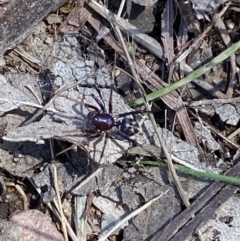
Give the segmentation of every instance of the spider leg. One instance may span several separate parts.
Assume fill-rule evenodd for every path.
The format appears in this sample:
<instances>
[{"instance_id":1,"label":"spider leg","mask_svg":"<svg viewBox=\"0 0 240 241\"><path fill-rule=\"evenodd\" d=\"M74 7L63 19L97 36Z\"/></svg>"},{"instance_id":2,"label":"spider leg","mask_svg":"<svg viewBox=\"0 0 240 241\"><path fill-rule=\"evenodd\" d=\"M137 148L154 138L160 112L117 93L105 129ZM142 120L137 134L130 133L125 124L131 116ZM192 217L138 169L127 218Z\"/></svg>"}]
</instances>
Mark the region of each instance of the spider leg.
<instances>
[{"instance_id":1,"label":"spider leg","mask_svg":"<svg viewBox=\"0 0 240 241\"><path fill-rule=\"evenodd\" d=\"M93 97L100 107L103 113L107 113L104 103L99 100L93 93L92 96ZM109 109L109 113L112 114L112 98L113 88L113 84L111 84L110 94L108 107ZM98 93L102 100L103 100L102 94L101 93L99 89L96 89Z\"/></svg>"},{"instance_id":2,"label":"spider leg","mask_svg":"<svg viewBox=\"0 0 240 241\"><path fill-rule=\"evenodd\" d=\"M92 138L90 139L98 137L102 134L102 131L98 131L93 129L85 129L84 132L86 134L90 134L87 136L89 139Z\"/></svg>"},{"instance_id":3,"label":"spider leg","mask_svg":"<svg viewBox=\"0 0 240 241\"><path fill-rule=\"evenodd\" d=\"M59 94L55 94L59 97L63 97L76 103L80 105L84 105L86 107L94 110L99 113L99 109L96 107L90 104L84 103L84 101L80 101L64 95ZM96 95L94 99L97 98Z\"/></svg>"},{"instance_id":4,"label":"spider leg","mask_svg":"<svg viewBox=\"0 0 240 241\"><path fill-rule=\"evenodd\" d=\"M102 156L103 158L104 153L107 143L108 137L107 139L108 134L106 131L103 137L104 139L105 137L103 147L101 153L99 161L99 164L101 164Z\"/></svg>"},{"instance_id":5,"label":"spider leg","mask_svg":"<svg viewBox=\"0 0 240 241\"><path fill-rule=\"evenodd\" d=\"M140 111L133 111L124 113L117 115L117 118L124 117L130 115L140 114L145 113L152 113L152 111L142 110L138 110Z\"/></svg>"},{"instance_id":6,"label":"spider leg","mask_svg":"<svg viewBox=\"0 0 240 241\"><path fill-rule=\"evenodd\" d=\"M100 112L98 108L92 105L85 103L84 102L85 107L92 109L98 113Z\"/></svg>"},{"instance_id":7,"label":"spider leg","mask_svg":"<svg viewBox=\"0 0 240 241\"><path fill-rule=\"evenodd\" d=\"M94 153L93 160L99 164L101 164L101 161L103 157L104 153L107 143L107 132L101 132L94 135L89 136L92 138L94 137L98 137L102 136L100 137L105 139L103 140L102 138L100 141L97 139L96 138L97 143L95 143L93 149ZM104 142L103 145L100 155L100 156L99 160L96 159L96 155L97 151L96 150L96 146L98 142L102 142L102 141ZM103 135L100 134L104 133L103 134Z\"/></svg>"},{"instance_id":8,"label":"spider leg","mask_svg":"<svg viewBox=\"0 0 240 241\"><path fill-rule=\"evenodd\" d=\"M138 142L137 141L130 138L119 130L117 128L117 132L123 139L127 140L133 144L133 146L137 146L138 144Z\"/></svg>"},{"instance_id":9,"label":"spider leg","mask_svg":"<svg viewBox=\"0 0 240 241\"><path fill-rule=\"evenodd\" d=\"M107 113L107 112L104 105L103 104L98 98L96 98L98 97L93 94L91 94L91 95L100 107L103 113ZM101 93L100 96L102 99ZM98 111L99 113L99 110Z\"/></svg>"},{"instance_id":10,"label":"spider leg","mask_svg":"<svg viewBox=\"0 0 240 241\"><path fill-rule=\"evenodd\" d=\"M112 98L113 88L113 84L111 84L110 94L109 101L109 113L112 114Z\"/></svg>"}]
</instances>

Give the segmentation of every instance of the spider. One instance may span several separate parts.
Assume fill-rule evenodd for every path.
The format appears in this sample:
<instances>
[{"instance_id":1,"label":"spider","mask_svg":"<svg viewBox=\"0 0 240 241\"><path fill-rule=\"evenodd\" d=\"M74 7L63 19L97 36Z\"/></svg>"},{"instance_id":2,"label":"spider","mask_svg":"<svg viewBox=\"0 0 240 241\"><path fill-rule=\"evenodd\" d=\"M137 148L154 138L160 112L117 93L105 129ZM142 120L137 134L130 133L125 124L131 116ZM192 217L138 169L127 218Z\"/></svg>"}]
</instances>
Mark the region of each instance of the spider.
<instances>
[{"instance_id":1,"label":"spider","mask_svg":"<svg viewBox=\"0 0 240 241\"><path fill-rule=\"evenodd\" d=\"M90 130L89 132L91 132L96 133L91 137L95 137L100 136L102 132L106 132L116 127L118 134L123 138L127 140L133 144L134 146L138 145L136 141L130 138L132 136L138 133L139 131L139 125L132 119L126 118L122 119L122 117L125 117L130 115L134 115L142 113L150 113L150 111L142 110L138 111L134 111L122 113L118 115L117 115L115 119L112 114L112 96L113 88L111 88L111 89L108 106L109 107L109 111L108 113L103 103L96 95L92 94L91 95L92 97L96 102L99 105L100 109L90 104L85 103L84 105L88 108L93 110L88 113L87 118L87 128L91 129ZM99 94L102 99L102 97L100 91L98 91ZM86 132L88 132L87 129Z\"/></svg>"},{"instance_id":2,"label":"spider","mask_svg":"<svg viewBox=\"0 0 240 241\"><path fill-rule=\"evenodd\" d=\"M151 113L151 111L142 110L138 111L132 111L119 114L114 118L112 112L112 100L113 86L111 86L109 101L108 106L108 113L105 107L101 93L98 88L96 89L98 93L102 100L102 101L95 95L91 93L91 97L95 100L99 107L94 106L94 105L78 101L68 97L58 94L58 96L63 97L83 105L87 108L92 110L87 114L86 127L82 132L90 139L101 136L102 132L108 134L108 131L114 128L118 131L117 132L122 138L127 140L133 144L133 146L137 146L138 142L130 137L138 133L143 122L142 123L138 123L132 119L123 117L144 113ZM102 151L101 150L100 160L102 159L106 146L107 142L107 138L105 138Z\"/></svg>"}]
</instances>

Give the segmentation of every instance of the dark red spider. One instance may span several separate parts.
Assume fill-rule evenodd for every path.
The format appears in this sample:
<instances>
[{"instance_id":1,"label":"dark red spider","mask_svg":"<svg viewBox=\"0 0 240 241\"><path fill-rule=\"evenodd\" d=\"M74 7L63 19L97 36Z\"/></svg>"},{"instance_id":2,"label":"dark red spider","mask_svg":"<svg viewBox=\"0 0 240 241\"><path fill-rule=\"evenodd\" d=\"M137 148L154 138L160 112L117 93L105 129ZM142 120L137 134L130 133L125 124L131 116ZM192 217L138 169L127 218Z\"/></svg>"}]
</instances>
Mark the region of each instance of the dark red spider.
<instances>
[{"instance_id":1,"label":"dark red spider","mask_svg":"<svg viewBox=\"0 0 240 241\"><path fill-rule=\"evenodd\" d=\"M112 89L111 89L109 101L109 112L107 112L105 107L103 103L93 94L91 95L93 98L97 103L99 105L100 109L92 105L85 103L85 106L88 108L93 109L93 111L90 111L87 116L87 129L88 127L90 132L95 132L95 133L94 137L98 136L103 132L110 130L114 127L116 127L120 136L129 141L135 145L137 144L137 142L129 137L129 136L133 136L135 134L139 131L139 129L136 122L132 122L134 121L130 119L117 120L120 118L141 113L147 113L150 111L133 111L120 114L116 116L116 121L112 115ZM100 91L99 93L100 97L102 98Z\"/></svg>"},{"instance_id":2,"label":"dark red spider","mask_svg":"<svg viewBox=\"0 0 240 241\"><path fill-rule=\"evenodd\" d=\"M100 109L93 105L86 103L84 103L84 106L92 110L87 115L86 129L82 130L88 138L92 138L100 136L103 132L107 132L115 127L119 135L130 142L135 146L139 143L131 138L130 137L138 133L140 128L137 122L132 119L123 118L130 115L134 115L142 113L151 113L151 111L144 110L127 112L117 115L115 119L112 114L112 97L113 87L111 90L109 100L109 111L108 113L104 105L104 102L100 100L96 95L92 94L91 95L98 105L99 105ZM105 138L102 151L101 150L100 160L102 159L107 142L107 138ZM63 97L83 105L83 102L80 102L73 99L65 96L59 95L59 96ZM99 96L103 99L100 91L97 89Z\"/></svg>"}]
</instances>

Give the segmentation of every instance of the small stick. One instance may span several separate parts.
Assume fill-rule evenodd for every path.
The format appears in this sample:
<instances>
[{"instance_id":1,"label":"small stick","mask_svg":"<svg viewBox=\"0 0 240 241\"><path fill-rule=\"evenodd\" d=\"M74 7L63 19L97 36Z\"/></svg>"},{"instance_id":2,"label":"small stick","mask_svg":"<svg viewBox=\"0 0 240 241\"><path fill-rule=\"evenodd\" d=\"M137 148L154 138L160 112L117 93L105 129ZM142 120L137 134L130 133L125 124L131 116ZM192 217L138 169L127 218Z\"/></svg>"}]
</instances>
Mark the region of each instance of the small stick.
<instances>
[{"instance_id":1,"label":"small stick","mask_svg":"<svg viewBox=\"0 0 240 241\"><path fill-rule=\"evenodd\" d=\"M66 241L68 241L68 237L67 230L65 222L65 219L61 203L60 192L59 192L57 176L57 170L55 165L53 163L54 177L54 185L57 197L58 208L58 212L59 210L61 221L60 219L62 226L63 232L65 240Z\"/></svg>"},{"instance_id":2,"label":"small stick","mask_svg":"<svg viewBox=\"0 0 240 241\"><path fill-rule=\"evenodd\" d=\"M15 100L4 98L0 98L0 101L2 101L10 103L16 104L16 106L23 105L29 106L41 109L41 110L45 110L50 111L54 113L56 113L56 110L50 108L46 108L46 106L44 106L37 104L29 102L23 101Z\"/></svg>"},{"instance_id":3,"label":"small stick","mask_svg":"<svg viewBox=\"0 0 240 241\"><path fill-rule=\"evenodd\" d=\"M11 186L16 188L16 189L22 197L23 201L24 211L28 210L28 205L29 207L28 203L28 199L25 193L21 187L20 185L12 183L11 181L10 183L6 183L6 186L9 186L7 187Z\"/></svg>"},{"instance_id":4,"label":"small stick","mask_svg":"<svg viewBox=\"0 0 240 241\"><path fill-rule=\"evenodd\" d=\"M73 193L78 193L76 192L80 189L92 179L96 177L101 171L102 173L103 167L101 167L99 168L88 177L84 180L75 188L74 187Z\"/></svg>"},{"instance_id":5,"label":"small stick","mask_svg":"<svg viewBox=\"0 0 240 241\"><path fill-rule=\"evenodd\" d=\"M102 241L107 240L108 237L116 230L120 227L126 222L137 215L143 211L151 205L156 201L159 199L169 191L167 190L166 192L162 193L161 193L157 196L146 203L141 207L137 209L131 213L126 217L123 219L118 223L105 235L101 237L98 241Z\"/></svg>"},{"instance_id":6,"label":"small stick","mask_svg":"<svg viewBox=\"0 0 240 241\"><path fill-rule=\"evenodd\" d=\"M27 121L25 122L23 126L25 126L32 122L42 114L43 114L44 111L48 109L48 108L55 100L58 96L59 95L65 91L74 87L78 85L83 81L85 81L94 74L93 73L92 71L90 74L74 83L68 86L66 86L58 90L51 100L40 110L31 118Z\"/></svg>"},{"instance_id":7,"label":"small stick","mask_svg":"<svg viewBox=\"0 0 240 241\"><path fill-rule=\"evenodd\" d=\"M36 93L30 85L26 85L25 87L31 91L31 92L34 96L38 102L40 104L41 104L41 100L40 99Z\"/></svg>"},{"instance_id":8,"label":"small stick","mask_svg":"<svg viewBox=\"0 0 240 241\"><path fill-rule=\"evenodd\" d=\"M188 198L180 182L174 166L171 158L170 154L167 149L164 141L162 137L161 132L157 127L157 126L156 122L152 113L150 113L149 116L158 137L158 138L166 157L170 172L174 180L175 184L182 199L186 207L190 206L190 203ZM133 65L132 59L130 56L125 43L123 39L122 34L118 26L114 26L113 28L114 28L121 44L125 54L128 63L132 73L134 77L134 79L138 86L142 95L143 100L147 110L151 112L151 108L147 99L145 90L142 85L137 74Z\"/></svg>"},{"instance_id":9,"label":"small stick","mask_svg":"<svg viewBox=\"0 0 240 241\"><path fill-rule=\"evenodd\" d=\"M69 235L73 241L79 241L76 236L76 235L68 221L64 215L64 219ZM47 203L47 205L49 208L57 218L60 222L61 219L59 214L55 207L52 207L54 206L50 203ZM41 188L36 187L36 186L32 179L31 178L29 179L31 183L35 188L39 195L42 197L42 193L40 189ZM56 199L53 199L53 201L56 207L58 206L57 201L56 203Z\"/></svg>"},{"instance_id":10,"label":"small stick","mask_svg":"<svg viewBox=\"0 0 240 241\"><path fill-rule=\"evenodd\" d=\"M227 135L227 139L231 139L230 140L234 138L234 137L240 133L240 128L237 129L228 136ZM238 146L237 148L239 148Z\"/></svg>"},{"instance_id":11,"label":"small stick","mask_svg":"<svg viewBox=\"0 0 240 241\"><path fill-rule=\"evenodd\" d=\"M202 119L203 124L213 131L213 132L219 136L224 140L230 144L234 147L238 149L239 147L240 146L232 141L231 142L231 138L234 138L231 136L233 133L230 135L230 139L229 137L226 137L218 131L212 126L207 123L203 120ZM191 111L191 113L194 117L198 118L198 116L194 113Z\"/></svg>"},{"instance_id":12,"label":"small stick","mask_svg":"<svg viewBox=\"0 0 240 241\"><path fill-rule=\"evenodd\" d=\"M202 105L207 105L211 104L209 105L218 104L225 104L229 103L231 104L240 102L240 97L235 97L237 98L220 99L203 100L197 101L188 101L184 102L184 104L189 106L194 107Z\"/></svg>"}]
</instances>

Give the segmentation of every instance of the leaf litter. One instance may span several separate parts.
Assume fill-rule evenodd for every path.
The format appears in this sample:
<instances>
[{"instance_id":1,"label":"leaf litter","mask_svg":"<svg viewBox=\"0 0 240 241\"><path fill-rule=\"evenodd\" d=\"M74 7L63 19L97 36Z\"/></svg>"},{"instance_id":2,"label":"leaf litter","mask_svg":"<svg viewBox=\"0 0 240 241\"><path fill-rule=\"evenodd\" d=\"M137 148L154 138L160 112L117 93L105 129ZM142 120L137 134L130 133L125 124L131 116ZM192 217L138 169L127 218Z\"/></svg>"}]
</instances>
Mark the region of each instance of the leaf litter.
<instances>
[{"instance_id":1,"label":"leaf litter","mask_svg":"<svg viewBox=\"0 0 240 241\"><path fill-rule=\"evenodd\" d=\"M16 142L11 145L25 146L28 141L37 143L32 151L37 150L37 146L45 147L46 140L53 138L63 140L79 146L86 151L87 155L82 152L80 158L78 153L71 152L71 161L77 163L81 162L82 166L75 168L69 164L57 163L60 180L59 184L62 192L66 191L79 195L87 195L98 190L102 196L110 197L116 202L127 203L130 210L135 208L143 202L151 198L156 190L163 191L167 187L162 187L167 180L156 180L159 176L159 168L143 168L138 170L141 174L128 174L131 179L124 183L122 178L125 173L122 168L109 164L114 162L126 152L142 155L151 155L150 152L158 153L161 157L161 150L150 121L145 119L143 126L143 134L136 135L137 141L142 145L132 149L128 142L124 141L115 133L110 133L105 150L103 160L95 166L89 162L89 157L96 162L100 159L100 155L103 148L104 139L103 135L95 140L91 140L83 134L82 129L86 129L86 118L88 111L82 101L93 105L92 93L97 94L92 85L98 85L103 97L106 107L108 107L108 100L110 93L110 86L109 81L111 77L106 67L95 70L93 61L85 61L79 56L79 52L73 50L80 49L76 38L64 37L64 41L56 46L58 59L50 69L54 76L53 82L56 91L62 85L69 86L85 77L93 71L95 76L88 78L76 88L60 93L66 97L57 96L54 102L48 108L43 118L27 125L15 128L7 128L7 134L2 138L9 142L1 145L5 147L11 142ZM47 168L35 176L28 170L45 161L31 155L24 155L16 152L12 155L1 149L4 163L14 163L7 168L5 164L1 165L12 174L19 176L28 176L38 189L47 185L48 189L42 196L44 202L50 202L55 195L53 191L51 177L51 168ZM202 170L215 171L220 171L199 163L197 149L177 138L170 132L163 128L162 132L170 152L179 159L181 164ZM11 91L11 95L2 95L3 98L15 99L14 103L10 101L4 101L3 112L10 116L7 112L18 108L26 110L23 103L39 104L36 99L25 94L23 86L16 86L12 89L8 86ZM113 111L115 115L131 110L123 101L119 95L114 92L113 97ZM171 201L176 201L172 187L166 200L148 212L156 210L171 213ZM209 150L218 150L219 147L210 134L203 126L196 126L199 131L198 136L207 138ZM134 234L131 230L137 227L141 231L141 224L146 221L146 215L140 215L124 231L129 241ZM113 217L117 220L124 213L114 212L115 206L105 215L109 222L102 224L104 228L112 223ZM167 214L166 219L162 219L162 223L149 223L149 227L154 227L150 233L156 230L168 220ZM117 179L120 183L122 199L120 199L116 188L113 184ZM104 213L101 207L103 201L99 199L99 204L94 200L94 204ZM193 197L200 189L197 188L188 194ZM91 176L89 173L96 174L84 184L77 186ZM12 82L7 77L7 82L3 79L4 84ZM81 100L77 103L67 98ZM143 174L146 176L142 180L138 177ZM36 90L37 95L41 96L40 90ZM181 211L177 207L174 213ZM231 118L231 113L224 120ZM111 210L113 215L108 216ZM85 164L86 171L79 171L84 169ZM102 170L97 174L96 170ZM129 190L129 184L133 188ZM19 166L21 170L16 171ZM7 86L2 85L3 89ZM104 205L108 205L106 201Z\"/></svg>"},{"instance_id":2,"label":"leaf litter","mask_svg":"<svg viewBox=\"0 0 240 241\"><path fill-rule=\"evenodd\" d=\"M83 135L82 129L86 128L86 118L89 111L81 102L92 104L94 100L90 95L94 93L98 97L98 93L94 88L84 87L78 87L76 91L72 89L60 94L66 97L57 96L53 104L49 108L55 111L47 112L41 120L24 126L18 127L7 132L3 139L9 142L18 142L29 141L43 144L47 139L52 138L68 141L83 148L94 161L99 162L104 143L104 135L91 141ZM118 196L118 192L115 187L111 188L117 178L121 183L123 171L115 166L108 165L119 159L129 148L129 143L118 136L114 132L109 134L103 157L100 164L103 168L95 176L95 172L99 169L98 165L89 165L88 157L83 155L81 159L78 158L76 165L57 163L58 175L63 191L79 195L88 195L96 190L106 196L111 196L115 201L119 200ZM163 131L168 145L174 155L185 161L191 161L190 165L195 165L198 161L198 153L197 149L180 140L175 138L170 132ZM48 167L38 174L31 176L30 180L36 188L40 190L45 186L45 191L41 193L43 203L49 203L55 195L55 191L52 185L51 177L52 169ZM159 145L151 124L150 120L145 120L142 128L144 133L135 135L135 138L139 144L145 145L147 151L154 144ZM160 191L167 190L163 185L160 189L161 181L153 187L152 175L147 174L148 178L143 183L136 180L134 184L134 189L138 193L147 201L154 196L139 190L151 186ZM107 232L104 227L108 226L110 228L116 222L123 217L124 213L112 210L105 213L102 223L102 228ZM127 112L131 110L117 93L113 92L113 115L116 116L121 113ZM107 109L110 93L110 88L99 88ZM24 175L19 173L13 173L22 176L26 176L25 172L35 166L38 160L35 158L31 165L25 166L26 170L22 169ZM97 197L94 203L101 210L102 201L98 204ZM136 194L127 197L131 200L136 199ZM77 103L67 98L69 98L82 101ZM121 191L125 193L128 189L128 185ZM24 162L20 162L17 166L18 170ZM203 164L199 164L196 168L202 168ZM84 171L80 171L84 166L88 166ZM169 195L173 195L173 191L169 191ZM12 165L10 172L13 172ZM156 223L152 228L156 228ZM92 174L94 178L90 178ZM84 182L87 178L88 182ZM125 230L127 231L131 225ZM58 63L59 66L64 66Z\"/></svg>"},{"instance_id":3,"label":"leaf litter","mask_svg":"<svg viewBox=\"0 0 240 241\"><path fill-rule=\"evenodd\" d=\"M112 190L112 185L117 179L121 182L123 172L115 166L111 166L110 163L114 163L124 154L129 150L129 142L121 139L113 130L109 135L101 163L99 163L105 136L102 135L94 140L90 140L83 132L86 127L86 120L89 110L84 106L83 102L97 106L90 94L99 96L97 91L90 86L93 84L98 86L107 110L108 106L110 93L110 81L111 77L108 70L105 66L96 71L95 77L86 78L85 82L81 83L77 88L73 88L61 93L61 96L54 96L55 100L48 108L43 117L39 120L24 126L9 129L3 139L8 142L12 142L21 143L29 141L44 145L45 141L51 138L67 141L83 148L88 154L91 159L99 165L93 164L89 165L88 156L82 154L80 159L76 157L75 165L59 163L57 164L58 176L62 187L62 191L70 192L78 195L88 195L95 191L99 191L107 196L111 195L117 201L117 191L115 187ZM16 175L21 176L28 176L33 185L40 191L44 186L45 191L41 191L42 201L46 203L50 202L55 195L55 191L52 185L51 175L52 171L51 167L48 167L38 174L32 175L33 171L32 168L40 164L37 158L29 156L31 163L22 160L16 165L12 165L4 166L7 170ZM93 63L89 61L84 61L80 58L74 62L69 62L57 61L53 66L51 70L55 77L53 82L54 86L70 86L89 75L93 69ZM147 150L154 144L159 146L157 139L150 121L145 119L142 128L142 133L138 134L134 137L140 145L145 145ZM170 148L176 156L183 157L181 153L185 152L187 162L190 154L195 153L190 160L195 164L199 163L198 168L202 169L202 165L198 161L197 149L189 145L190 149L183 151L183 146L187 147L187 143L182 142L182 147L174 151L173 136L168 132L166 139ZM132 110L114 90L113 92L112 104L113 106L113 116ZM13 104L14 108L20 106L16 103L21 102L37 103L33 96L30 98L23 95L24 99L18 99L20 86L11 89L11 96L7 98L16 100ZM112 216L106 213L103 226L113 222L113 215L115 221L123 216L116 213L112 209ZM16 157L11 155L7 157L9 163L16 161ZM145 186L151 185L152 175L151 178L145 180ZM159 184L157 184L159 192L166 190L166 186L159 189ZM148 195L149 196L144 198L147 202L152 196ZM136 185L135 190L140 188L142 184ZM38 91L37 96L42 96ZM87 167L83 172L83 166ZM18 76L11 76L12 79ZM145 195L142 191L140 195ZM4 110L7 114L8 109ZM66 45L63 50L66 51ZM141 120L142 116L137 118ZM133 195L131 198L136 199ZM178 144L182 141L178 140ZM171 191L168 195L172 195Z\"/></svg>"}]
</instances>

